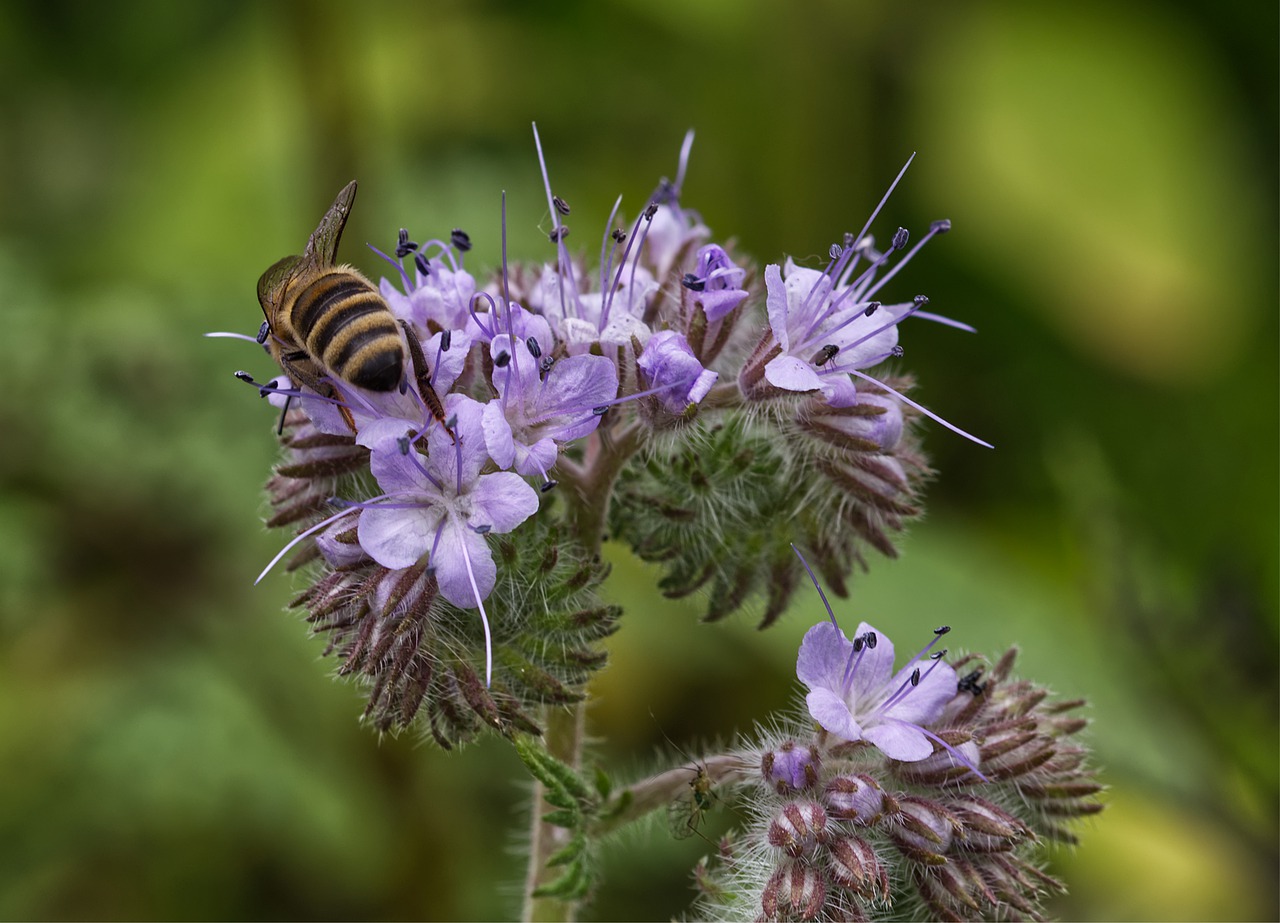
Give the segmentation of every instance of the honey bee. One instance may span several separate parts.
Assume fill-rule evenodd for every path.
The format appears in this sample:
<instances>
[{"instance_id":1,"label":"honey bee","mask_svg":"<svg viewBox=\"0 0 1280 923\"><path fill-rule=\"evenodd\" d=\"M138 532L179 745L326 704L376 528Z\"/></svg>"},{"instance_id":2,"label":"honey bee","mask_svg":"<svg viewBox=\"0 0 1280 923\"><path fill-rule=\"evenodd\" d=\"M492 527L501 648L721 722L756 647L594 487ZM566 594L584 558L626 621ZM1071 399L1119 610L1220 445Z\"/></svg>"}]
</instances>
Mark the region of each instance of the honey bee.
<instances>
[{"instance_id":1,"label":"honey bee","mask_svg":"<svg viewBox=\"0 0 1280 923\"><path fill-rule=\"evenodd\" d=\"M311 235L302 255L284 256L264 272L258 282L258 296L266 321L258 338L292 379L320 394L334 396L334 388L323 381L327 377L375 392L407 391L405 348L406 342L419 393L429 412L453 436L442 403L431 384L431 377L419 339L408 324L397 320L377 288L359 270L335 262L338 245L356 194L357 184L354 180L344 187ZM353 433L356 427L349 409L339 401L339 409Z\"/></svg>"},{"instance_id":2,"label":"honey bee","mask_svg":"<svg viewBox=\"0 0 1280 923\"><path fill-rule=\"evenodd\" d=\"M342 189L308 240L303 254L283 257L264 272L258 281L258 297L266 319L265 339L274 357L291 377L321 394L330 394L334 390L323 383L325 375L374 392L388 392L403 385L405 357L400 325L377 289L365 276L350 266L335 264L336 251L358 188L354 180Z\"/></svg>"}]
</instances>

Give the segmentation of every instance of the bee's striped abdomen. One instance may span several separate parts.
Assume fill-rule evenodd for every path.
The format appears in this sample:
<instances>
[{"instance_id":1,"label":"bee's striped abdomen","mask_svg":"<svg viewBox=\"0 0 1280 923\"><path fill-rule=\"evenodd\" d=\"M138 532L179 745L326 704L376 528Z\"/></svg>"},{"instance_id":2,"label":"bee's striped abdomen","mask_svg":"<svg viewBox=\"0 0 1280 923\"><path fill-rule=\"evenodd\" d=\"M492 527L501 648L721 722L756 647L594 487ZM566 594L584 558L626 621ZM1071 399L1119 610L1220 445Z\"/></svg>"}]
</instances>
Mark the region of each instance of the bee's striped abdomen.
<instances>
[{"instance_id":1,"label":"bee's striped abdomen","mask_svg":"<svg viewBox=\"0 0 1280 923\"><path fill-rule=\"evenodd\" d=\"M289 314L293 330L308 352L336 376L357 386L376 391L390 391L400 383L403 370L403 352L397 324L388 306L377 290L361 276L348 270L337 269L323 274L299 291Z\"/></svg>"}]
</instances>

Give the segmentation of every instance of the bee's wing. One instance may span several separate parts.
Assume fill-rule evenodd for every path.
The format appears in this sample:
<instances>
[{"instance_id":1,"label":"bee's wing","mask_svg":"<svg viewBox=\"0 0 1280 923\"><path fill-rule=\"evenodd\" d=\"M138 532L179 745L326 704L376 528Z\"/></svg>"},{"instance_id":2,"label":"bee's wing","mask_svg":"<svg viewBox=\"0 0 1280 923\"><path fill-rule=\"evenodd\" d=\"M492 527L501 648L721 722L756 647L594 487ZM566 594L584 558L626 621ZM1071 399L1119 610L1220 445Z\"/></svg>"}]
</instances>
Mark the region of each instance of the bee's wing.
<instances>
[{"instance_id":1,"label":"bee's wing","mask_svg":"<svg viewBox=\"0 0 1280 923\"><path fill-rule=\"evenodd\" d=\"M265 271L259 279L257 288L259 300L267 319L274 326L272 315L274 306L290 279L302 262L303 258L297 255L291 255L280 259Z\"/></svg>"},{"instance_id":2,"label":"bee's wing","mask_svg":"<svg viewBox=\"0 0 1280 923\"><path fill-rule=\"evenodd\" d=\"M308 241L303 258L312 265L324 267L334 265L340 239L351 210L358 184L353 180L342 189Z\"/></svg>"}]
</instances>

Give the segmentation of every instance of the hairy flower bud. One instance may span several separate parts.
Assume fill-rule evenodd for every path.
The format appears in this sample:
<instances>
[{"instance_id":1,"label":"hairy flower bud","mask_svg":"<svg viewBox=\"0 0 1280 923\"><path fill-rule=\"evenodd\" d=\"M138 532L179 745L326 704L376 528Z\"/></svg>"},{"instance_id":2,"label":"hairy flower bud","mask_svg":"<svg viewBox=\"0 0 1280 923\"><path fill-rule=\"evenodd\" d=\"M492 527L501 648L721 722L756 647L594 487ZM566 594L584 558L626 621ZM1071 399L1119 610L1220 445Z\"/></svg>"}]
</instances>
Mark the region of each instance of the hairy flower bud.
<instances>
[{"instance_id":1,"label":"hairy flower bud","mask_svg":"<svg viewBox=\"0 0 1280 923\"><path fill-rule=\"evenodd\" d=\"M793 857L798 857L812 851L819 841L824 838L827 827L827 815L822 805L815 801L805 799L787 802L770 823L767 836L769 843Z\"/></svg>"},{"instance_id":2,"label":"hairy flower bud","mask_svg":"<svg viewBox=\"0 0 1280 923\"><path fill-rule=\"evenodd\" d=\"M798 790L812 787L817 783L820 758L816 749L810 746L800 746L793 740L787 740L777 749L765 751L761 761L761 770L766 782L773 785L779 794L788 795Z\"/></svg>"},{"instance_id":3,"label":"hairy flower bud","mask_svg":"<svg viewBox=\"0 0 1280 923\"><path fill-rule=\"evenodd\" d=\"M941 804L915 796L909 796L899 800L900 810L889 833L899 849L911 857L927 864L940 864L946 861L943 855L950 849L959 824L956 818Z\"/></svg>"},{"instance_id":4,"label":"hairy flower bud","mask_svg":"<svg viewBox=\"0 0 1280 923\"><path fill-rule=\"evenodd\" d=\"M817 920L827 898L827 885L820 870L811 865L793 860L783 860L769 878L761 895L761 908L766 919L771 920L788 919Z\"/></svg>"},{"instance_id":5,"label":"hairy flower bud","mask_svg":"<svg viewBox=\"0 0 1280 923\"><path fill-rule=\"evenodd\" d=\"M880 860L871 844L864 839L856 837L839 837L826 847L827 867L834 883L841 887L855 892L865 897L885 901L889 900L890 888L888 869Z\"/></svg>"},{"instance_id":6,"label":"hairy flower bud","mask_svg":"<svg viewBox=\"0 0 1280 923\"><path fill-rule=\"evenodd\" d=\"M830 815L839 819L850 820L862 826L876 824L891 805L896 810L896 805L873 778L865 773L838 775L827 783L823 793L823 799Z\"/></svg>"}]
</instances>

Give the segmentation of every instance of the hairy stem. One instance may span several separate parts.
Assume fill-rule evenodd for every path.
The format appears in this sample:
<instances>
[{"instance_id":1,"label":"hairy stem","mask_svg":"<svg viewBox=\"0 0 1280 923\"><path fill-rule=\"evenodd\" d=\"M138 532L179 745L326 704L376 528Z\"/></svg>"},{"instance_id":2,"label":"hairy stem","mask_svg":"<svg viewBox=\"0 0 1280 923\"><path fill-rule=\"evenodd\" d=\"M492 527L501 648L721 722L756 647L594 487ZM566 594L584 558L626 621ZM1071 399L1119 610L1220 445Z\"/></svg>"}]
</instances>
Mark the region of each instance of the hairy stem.
<instances>
[{"instance_id":1,"label":"hairy stem","mask_svg":"<svg viewBox=\"0 0 1280 923\"><path fill-rule=\"evenodd\" d=\"M605 811L606 817L590 829L593 836L602 836L673 802L688 789L701 771L712 784L742 781L758 770L735 754L722 754L678 766L630 785L613 796L613 804L626 804L614 814Z\"/></svg>"},{"instance_id":2,"label":"hairy stem","mask_svg":"<svg viewBox=\"0 0 1280 923\"><path fill-rule=\"evenodd\" d=\"M566 463L557 466L568 508L568 521L574 535L593 556L600 555L609 501L615 482L627 460L635 453L642 443L642 428L635 422L616 433L601 429L588 439L586 456L581 465ZM543 784L535 781L532 800L529 863L526 877L523 919L527 921L569 921L575 918L576 902L553 897L534 897L535 890L555 880L562 871L548 868L547 860L568 842L570 834L566 829L544 822L542 816L555 808L545 802ZM544 743L549 754L575 770L581 767L582 745L585 734L585 701L572 707L548 706L544 711Z\"/></svg>"}]
</instances>

